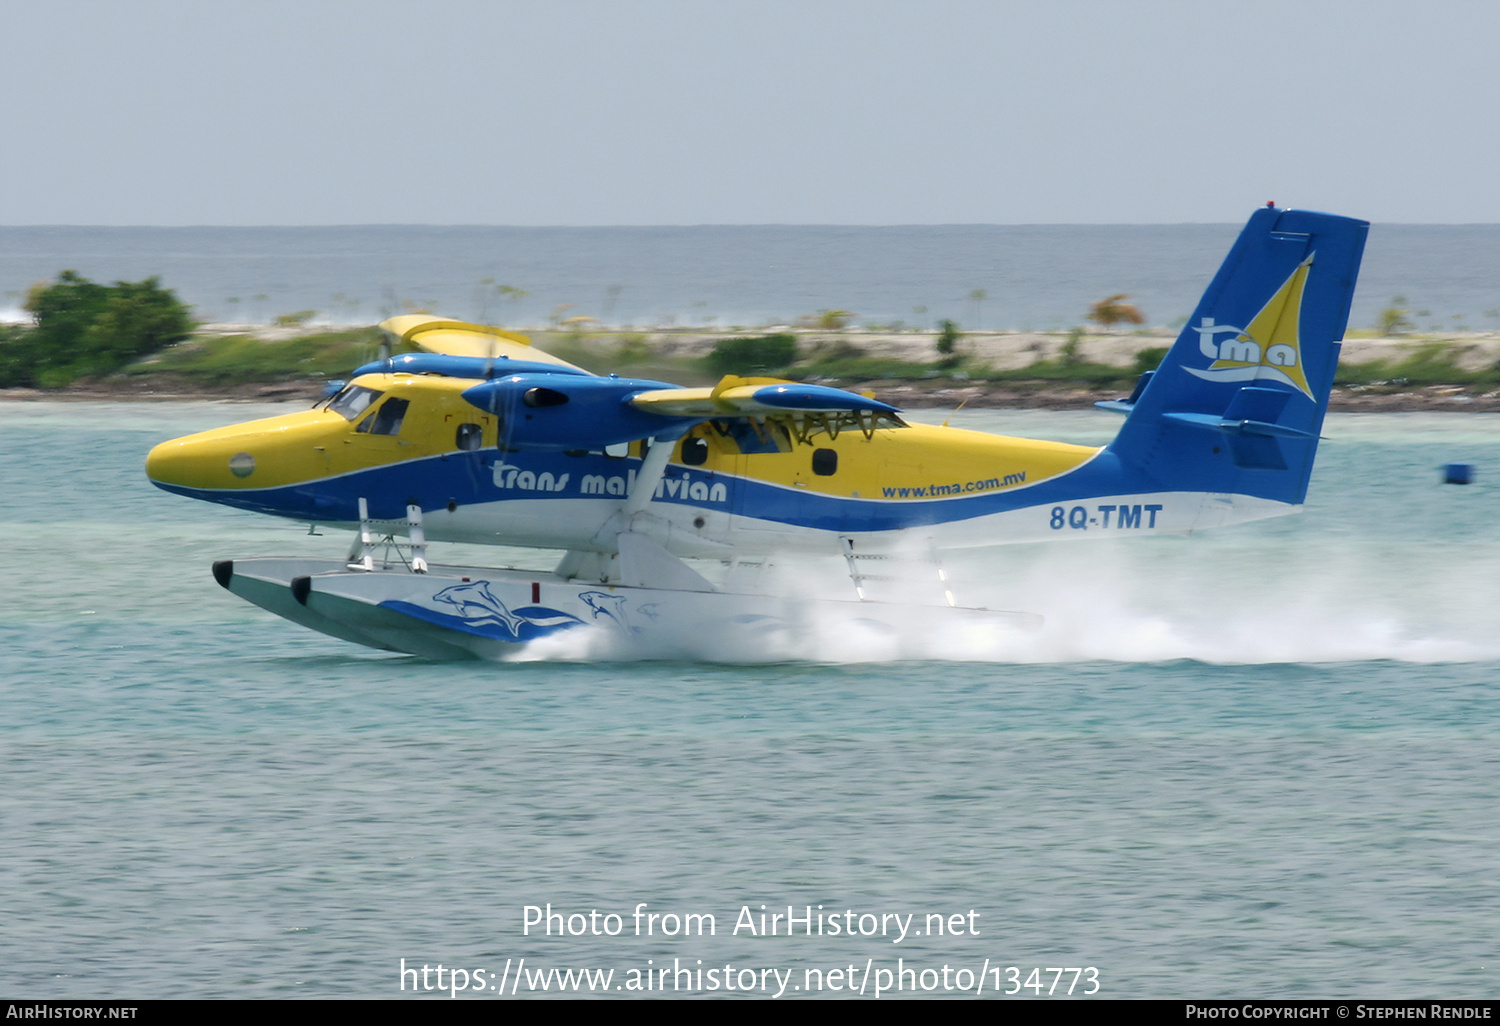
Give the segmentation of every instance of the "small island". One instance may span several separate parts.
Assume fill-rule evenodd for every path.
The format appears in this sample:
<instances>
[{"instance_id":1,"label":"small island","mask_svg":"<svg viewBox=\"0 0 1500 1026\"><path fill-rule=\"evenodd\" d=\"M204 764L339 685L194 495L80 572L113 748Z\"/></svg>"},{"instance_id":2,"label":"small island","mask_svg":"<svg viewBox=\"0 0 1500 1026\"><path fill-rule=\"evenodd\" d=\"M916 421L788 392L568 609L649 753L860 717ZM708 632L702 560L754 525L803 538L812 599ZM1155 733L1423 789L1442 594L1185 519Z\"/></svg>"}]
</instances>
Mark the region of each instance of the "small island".
<instances>
[{"instance_id":1,"label":"small island","mask_svg":"<svg viewBox=\"0 0 1500 1026\"><path fill-rule=\"evenodd\" d=\"M719 329L674 327L608 328L587 317L514 330L530 336L534 345L592 371L671 381L688 386L711 384L725 373L771 376L873 392L896 406L1088 409L1094 401L1127 394L1141 374L1155 368L1178 334L1173 328L1137 326L1144 318L1118 294L1095 304L1087 325L1054 332L966 331L950 320L930 329L858 324L846 311L822 311L791 324ZM156 279L102 286L67 270L53 283L33 287L25 305L34 323L0 326L0 399L317 401L330 385L380 353L383 338L377 326L319 324L317 310L282 315L269 324L196 324L190 310ZM1414 333L1393 306L1376 330L1348 332L1330 405L1336 411L1456 410L1500 413L1500 332Z\"/></svg>"}]
</instances>

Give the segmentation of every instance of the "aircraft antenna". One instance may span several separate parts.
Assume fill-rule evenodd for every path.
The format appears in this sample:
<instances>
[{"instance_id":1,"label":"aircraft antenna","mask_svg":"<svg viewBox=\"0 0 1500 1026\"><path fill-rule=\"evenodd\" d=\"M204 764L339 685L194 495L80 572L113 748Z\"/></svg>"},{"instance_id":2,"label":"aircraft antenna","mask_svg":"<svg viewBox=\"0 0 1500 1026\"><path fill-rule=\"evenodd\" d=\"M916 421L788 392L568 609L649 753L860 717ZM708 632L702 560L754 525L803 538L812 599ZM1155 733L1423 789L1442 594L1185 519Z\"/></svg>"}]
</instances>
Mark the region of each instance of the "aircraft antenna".
<instances>
[{"instance_id":1,"label":"aircraft antenna","mask_svg":"<svg viewBox=\"0 0 1500 1026\"><path fill-rule=\"evenodd\" d=\"M959 405L943 422L941 426L945 428L949 426L949 421L954 413L960 412L967 403L971 397L966 397Z\"/></svg>"}]
</instances>

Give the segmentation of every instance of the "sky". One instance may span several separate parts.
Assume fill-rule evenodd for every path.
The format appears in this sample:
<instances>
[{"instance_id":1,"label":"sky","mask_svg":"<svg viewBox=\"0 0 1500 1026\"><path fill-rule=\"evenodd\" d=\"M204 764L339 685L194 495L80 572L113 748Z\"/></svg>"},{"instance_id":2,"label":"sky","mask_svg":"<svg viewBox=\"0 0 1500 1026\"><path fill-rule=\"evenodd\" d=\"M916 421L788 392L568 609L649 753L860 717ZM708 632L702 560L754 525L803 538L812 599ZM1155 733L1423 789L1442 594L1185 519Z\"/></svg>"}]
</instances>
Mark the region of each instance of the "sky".
<instances>
[{"instance_id":1,"label":"sky","mask_svg":"<svg viewBox=\"0 0 1500 1026\"><path fill-rule=\"evenodd\" d=\"M462 224L510 225L1224 223L1265 200L1388 222L1500 222L1500 2L1475 0L543 0L2 0L0 17L0 224L195 225Z\"/></svg>"}]
</instances>

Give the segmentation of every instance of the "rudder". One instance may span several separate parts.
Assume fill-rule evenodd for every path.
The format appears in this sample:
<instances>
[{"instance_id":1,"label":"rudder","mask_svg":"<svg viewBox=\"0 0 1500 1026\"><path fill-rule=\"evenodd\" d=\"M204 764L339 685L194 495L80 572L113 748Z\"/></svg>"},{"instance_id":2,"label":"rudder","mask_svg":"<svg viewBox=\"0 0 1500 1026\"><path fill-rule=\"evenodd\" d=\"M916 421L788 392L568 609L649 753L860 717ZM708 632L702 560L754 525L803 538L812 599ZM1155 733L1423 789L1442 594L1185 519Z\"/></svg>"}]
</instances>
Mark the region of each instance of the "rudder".
<instances>
[{"instance_id":1,"label":"rudder","mask_svg":"<svg viewBox=\"0 0 1500 1026\"><path fill-rule=\"evenodd\" d=\"M1341 216L1267 207L1254 212L1161 366L1139 385L1129 401L1106 405L1129 413L1109 452L1160 490L1240 494L1297 505L1304 499L1348 316L1369 223Z\"/></svg>"}]
</instances>

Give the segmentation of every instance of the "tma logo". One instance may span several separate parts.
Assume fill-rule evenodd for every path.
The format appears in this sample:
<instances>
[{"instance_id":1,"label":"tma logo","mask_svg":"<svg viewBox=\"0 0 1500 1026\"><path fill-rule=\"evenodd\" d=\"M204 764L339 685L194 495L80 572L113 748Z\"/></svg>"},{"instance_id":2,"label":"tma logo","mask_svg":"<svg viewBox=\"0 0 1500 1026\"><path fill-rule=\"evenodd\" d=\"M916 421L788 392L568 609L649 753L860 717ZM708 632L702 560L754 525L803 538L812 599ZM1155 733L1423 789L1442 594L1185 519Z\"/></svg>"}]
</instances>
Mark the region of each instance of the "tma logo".
<instances>
[{"instance_id":1,"label":"tma logo","mask_svg":"<svg viewBox=\"0 0 1500 1026\"><path fill-rule=\"evenodd\" d=\"M1214 362L1206 369L1184 368L1198 377L1213 381L1241 381L1267 378L1282 381L1312 398L1303 366L1299 329L1303 290L1314 256L1310 254L1295 270L1245 328L1216 323L1213 317L1206 316L1192 329L1198 332L1200 353Z\"/></svg>"},{"instance_id":2,"label":"tma logo","mask_svg":"<svg viewBox=\"0 0 1500 1026\"><path fill-rule=\"evenodd\" d=\"M1205 316L1195 330L1200 334L1200 351L1208 358L1226 364L1264 364L1279 367L1294 367L1298 365L1300 355L1295 344L1280 343L1271 345L1262 353L1262 346L1244 329L1228 325L1217 325L1212 317ZM1215 339L1215 334L1226 333L1235 336L1220 342Z\"/></svg>"}]
</instances>

